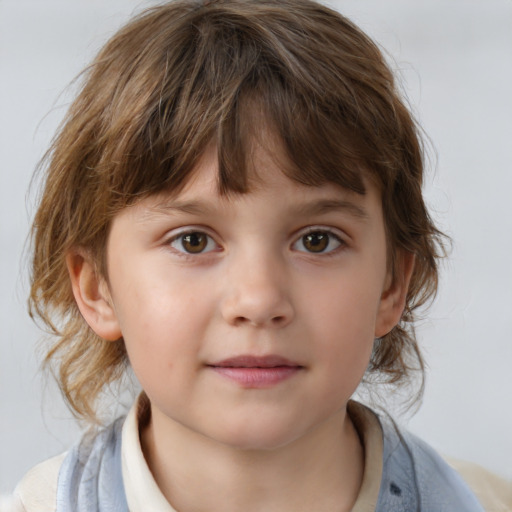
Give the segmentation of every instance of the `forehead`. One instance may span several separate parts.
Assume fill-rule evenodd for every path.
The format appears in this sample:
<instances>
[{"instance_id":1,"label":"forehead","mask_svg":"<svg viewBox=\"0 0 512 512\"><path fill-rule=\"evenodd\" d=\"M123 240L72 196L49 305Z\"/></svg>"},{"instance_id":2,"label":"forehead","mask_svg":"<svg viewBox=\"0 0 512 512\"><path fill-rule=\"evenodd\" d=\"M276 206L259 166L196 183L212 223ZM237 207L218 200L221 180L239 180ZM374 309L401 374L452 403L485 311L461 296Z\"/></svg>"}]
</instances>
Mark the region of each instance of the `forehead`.
<instances>
[{"instance_id":1,"label":"forehead","mask_svg":"<svg viewBox=\"0 0 512 512\"><path fill-rule=\"evenodd\" d=\"M268 204L274 211L291 212L298 216L319 215L333 211L341 211L360 221L365 221L380 208L380 195L376 187L365 179L365 194L359 193L334 183L325 181L317 185L307 185L295 179L289 163L279 150L269 150L259 145L252 153L250 165L247 170L247 188L242 192L230 190L226 191L222 188L216 147L212 145L202 156L180 191L162 192L149 197L144 203L145 217L161 214L174 214L183 213L208 216L223 210L231 211L236 204L257 204L260 200Z\"/></svg>"}]
</instances>

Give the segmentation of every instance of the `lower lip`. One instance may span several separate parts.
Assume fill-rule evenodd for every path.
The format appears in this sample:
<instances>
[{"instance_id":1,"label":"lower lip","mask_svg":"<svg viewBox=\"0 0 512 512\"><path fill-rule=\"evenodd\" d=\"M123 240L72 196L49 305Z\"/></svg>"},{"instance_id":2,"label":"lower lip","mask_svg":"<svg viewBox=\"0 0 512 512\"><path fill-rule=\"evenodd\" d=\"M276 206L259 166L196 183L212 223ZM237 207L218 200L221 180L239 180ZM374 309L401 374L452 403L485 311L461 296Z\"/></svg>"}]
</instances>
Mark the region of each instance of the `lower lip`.
<instances>
[{"instance_id":1,"label":"lower lip","mask_svg":"<svg viewBox=\"0 0 512 512\"><path fill-rule=\"evenodd\" d=\"M298 373L302 368L297 366L259 367L223 367L213 366L212 369L224 377L237 383L246 388L269 388L289 379Z\"/></svg>"}]
</instances>

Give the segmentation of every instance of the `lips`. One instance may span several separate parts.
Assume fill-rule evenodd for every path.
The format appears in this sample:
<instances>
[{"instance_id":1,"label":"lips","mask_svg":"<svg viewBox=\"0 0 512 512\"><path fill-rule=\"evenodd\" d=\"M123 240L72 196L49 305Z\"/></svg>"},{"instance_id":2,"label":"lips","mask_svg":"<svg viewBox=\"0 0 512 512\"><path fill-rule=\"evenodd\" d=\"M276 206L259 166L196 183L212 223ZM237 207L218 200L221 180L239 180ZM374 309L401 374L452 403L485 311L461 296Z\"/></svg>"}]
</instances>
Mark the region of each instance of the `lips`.
<instances>
[{"instance_id":1,"label":"lips","mask_svg":"<svg viewBox=\"0 0 512 512\"><path fill-rule=\"evenodd\" d=\"M235 368L239 367L248 368L270 368L282 366L295 367L300 366L300 365L278 355L256 356L246 355L243 355L223 360L210 366L221 367L231 367Z\"/></svg>"},{"instance_id":2,"label":"lips","mask_svg":"<svg viewBox=\"0 0 512 512\"><path fill-rule=\"evenodd\" d=\"M258 356L246 355L242 355L225 359L207 366L221 376L240 385L245 388L270 388L294 376L304 368L297 363L277 355Z\"/></svg>"}]
</instances>

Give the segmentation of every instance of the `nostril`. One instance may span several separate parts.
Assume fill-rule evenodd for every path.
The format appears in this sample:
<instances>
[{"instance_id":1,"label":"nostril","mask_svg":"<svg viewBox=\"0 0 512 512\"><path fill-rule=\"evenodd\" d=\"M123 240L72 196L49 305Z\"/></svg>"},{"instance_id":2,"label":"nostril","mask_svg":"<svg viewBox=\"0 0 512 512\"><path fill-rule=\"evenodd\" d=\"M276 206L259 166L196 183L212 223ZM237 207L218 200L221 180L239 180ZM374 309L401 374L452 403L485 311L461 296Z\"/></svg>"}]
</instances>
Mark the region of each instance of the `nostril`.
<instances>
[{"instance_id":1,"label":"nostril","mask_svg":"<svg viewBox=\"0 0 512 512\"><path fill-rule=\"evenodd\" d=\"M234 325L240 326L246 324L260 325L262 326L266 324L268 325L272 325L277 327L283 325L287 321L285 315L278 315L280 316L275 316L266 321L263 319L253 319L243 316L238 316L234 318Z\"/></svg>"},{"instance_id":2,"label":"nostril","mask_svg":"<svg viewBox=\"0 0 512 512\"><path fill-rule=\"evenodd\" d=\"M245 317L241 316L237 316L239 317L234 318L234 324L236 325L240 325L248 322L249 320Z\"/></svg>"}]
</instances>

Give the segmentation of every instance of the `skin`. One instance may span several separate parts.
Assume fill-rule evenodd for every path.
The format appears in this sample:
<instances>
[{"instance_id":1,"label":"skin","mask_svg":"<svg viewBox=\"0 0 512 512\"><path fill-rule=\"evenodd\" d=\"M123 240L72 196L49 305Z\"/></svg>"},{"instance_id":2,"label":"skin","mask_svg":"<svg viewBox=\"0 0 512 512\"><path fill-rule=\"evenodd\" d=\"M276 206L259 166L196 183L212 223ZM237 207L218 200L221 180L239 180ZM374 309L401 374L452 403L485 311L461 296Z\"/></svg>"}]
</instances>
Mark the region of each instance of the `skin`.
<instances>
[{"instance_id":1,"label":"skin","mask_svg":"<svg viewBox=\"0 0 512 512\"><path fill-rule=\"evenodd\" d=\"M142 448L158 485L169 502L180 512L224 510L264 511L349 511L356 500L363 474L363 451L345 406L359 384L370 359L374 338L385 335L400 320L413 263L412 257L404 257L401 272L392 280L386 260L386 239L379 192L370 182L363 197L333 185L306 187L285 177L271 157L261 148L255 152L256 176L251 191L243 195L220 196L217 189L217 168L215 151L206 152L186 187L177 195L152 196L120 212L112 223L107 249L108 282L95 273L95 264L81 250L70 253L67 260L75 296L84 317L97 334L110 341L123 336L132 367L151 403L151 422L141 434ZM289 376L277 382L247 386L218 372L218 362L240 355L265 356L272 354L286 359L294 369ZM206 245L191 245L200 236Z\"/></svg>"}]
</instances>

